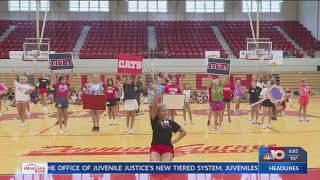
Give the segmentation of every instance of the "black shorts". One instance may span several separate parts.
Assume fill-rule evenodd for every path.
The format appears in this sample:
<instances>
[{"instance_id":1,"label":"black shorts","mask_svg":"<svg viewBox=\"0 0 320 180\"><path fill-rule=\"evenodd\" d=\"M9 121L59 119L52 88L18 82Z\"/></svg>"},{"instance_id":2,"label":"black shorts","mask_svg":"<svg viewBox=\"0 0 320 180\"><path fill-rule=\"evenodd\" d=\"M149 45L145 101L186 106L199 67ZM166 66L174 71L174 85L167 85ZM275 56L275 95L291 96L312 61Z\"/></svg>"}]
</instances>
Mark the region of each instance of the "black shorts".
<instances>
[{"instance_id":1,"label":"black shorts","mask_svg":"<svg viewBox=\"0 0 320 180\"><path fill-rule=\"evenodd\" d=\"M55 101L55 107L62 109L68 108L69 104L68 106L68 98L65 98L57 97Z\"/></svg>"},{"instance_id":2,"label":"black shorts","mask_svg":"<svg viewBox=\"0 0 320 180\"><path fill-rule=\"evenodd\" d=\"M116 105L116 99L108 99L110 100L106 100L106 103L107 107L112 107Z\"/></svg>"},{"instance_id":3,"label":"black shorts","mask_svg":"<svg viewBox=\"0 0 320 180\"><path fill-rule=\"evenodd\" d=\"M231 102L231 99L223 99L223 102Z\"/></svg>"},{"instance_id":4,"label":"black shorts","mask_svg":"<svg viewBox=\"0 0 320 180\"><path fill-rule=\"evenodd\" d=\"M118 103L121 99L120 98L116 98L116 100Z\"/></svg>"},{"instance_id":5,"label":"black shorts","mask_svg":"<svg viewBox=\"0 0 320 180\"><path fill-rule=\"evenodd\" d=\"M267 99L263 101L261 105L261 106L266 107L275 107L274 103L271 102L270 99Z\"/></svg>"}]
</instances>

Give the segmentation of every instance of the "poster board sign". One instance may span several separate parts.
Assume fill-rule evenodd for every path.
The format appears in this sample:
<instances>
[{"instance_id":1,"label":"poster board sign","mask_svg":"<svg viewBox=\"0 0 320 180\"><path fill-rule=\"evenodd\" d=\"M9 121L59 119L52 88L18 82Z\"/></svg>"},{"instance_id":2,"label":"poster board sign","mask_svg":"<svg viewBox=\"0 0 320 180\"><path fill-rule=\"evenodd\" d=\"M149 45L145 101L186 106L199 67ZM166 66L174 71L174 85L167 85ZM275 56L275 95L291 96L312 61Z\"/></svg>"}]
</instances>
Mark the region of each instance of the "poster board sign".
<instances>
[{"instance_id":1,"label":"poster board sign","mask_svg":"<svg viewBox=\"0 0 320 180\"><path fill-rule=\"evenodd\" d=\"M230 60L226 59L209 58L208 60L206 72L207 74L224 75L230 75L230 71L231 65Z\"/></svg>"},{"instance_id":2,"label":"poster board sign","mask_svg":"<svg viewBox=\"0 0 320 180\"><path fill-rule=\"evenodd\" d=\"M106 110L106 108L105 95L96 95L84 94L82 95L83 105L83 109L100 110Z\"/></svg>"},{"instance_id":3,"label":"poster board sign","mask_svg":"<svg viewBox=\"0 0 320 180\"><path fill-rule=\"evenodd\" d=\"M72 59L73 59L72 53L50 53L49 56L49 60L50 70L54 71L59 70L73 70L73 63Z\"/></svg>"},{"instance_id":4,"label":"poster board sign","mask_svg":"<svg viewBox=\"0 0 320 180\"><path fill-rule=\"evenodd\" d=\"M163 97L163 105L164 103L167 107L167 109L169 109L182 110L184 106L185 99L185 95L183 94L164 94Z\"/></svg>"},{"instance_id":5,"label":"poster board sign","mask_svg":"<svg viewBox=\"0 0 320 180\"><path fill-rule=\"evenodd\" d=\"M138 74L142 74L142 61L143 57L142 56L126 55L118 55L118 73Z\"/></svg>"}]
</instances>

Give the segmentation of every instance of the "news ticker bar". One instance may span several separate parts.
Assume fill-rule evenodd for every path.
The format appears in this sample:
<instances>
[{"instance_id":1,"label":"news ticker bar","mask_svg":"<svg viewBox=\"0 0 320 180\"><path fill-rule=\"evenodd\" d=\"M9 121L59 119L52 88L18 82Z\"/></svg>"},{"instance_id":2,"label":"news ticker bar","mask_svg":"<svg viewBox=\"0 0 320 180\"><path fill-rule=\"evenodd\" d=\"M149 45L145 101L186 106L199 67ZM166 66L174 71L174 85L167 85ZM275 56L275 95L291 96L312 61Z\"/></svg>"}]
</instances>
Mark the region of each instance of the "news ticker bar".
<instances>
[{"instance_id":1,"label":"news ticker bar","mask_svg":"<svg viewBox=\"0 0 320 180\"><path fill-rule=\"evenodd\" d=\"M22 173L25 174L82 174L86 173L95 174L108 174L112 173L119 174L147 173L150 174L178 174L197 173L226 174L255 174L259 173L276 174L300 174L307 173L307 163L301 162L288 163L278 162L268 163L246 162L237 163L235 162L221 163L217 162L213 163L180 163L176 162L172 163L123 163L119 163L111 162L113 163L89 162L49 162L47 163L22 163Z\"/></svg>"}]
</instances>

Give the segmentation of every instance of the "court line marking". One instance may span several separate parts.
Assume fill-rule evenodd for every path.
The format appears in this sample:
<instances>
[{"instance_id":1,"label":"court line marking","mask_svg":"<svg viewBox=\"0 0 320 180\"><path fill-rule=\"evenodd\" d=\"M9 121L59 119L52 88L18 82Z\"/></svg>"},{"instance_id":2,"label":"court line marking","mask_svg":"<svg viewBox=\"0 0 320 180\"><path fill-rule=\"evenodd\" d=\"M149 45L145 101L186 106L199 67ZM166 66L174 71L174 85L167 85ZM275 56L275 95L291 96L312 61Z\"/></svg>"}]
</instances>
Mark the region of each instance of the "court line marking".
<instances>
[{"instance_id":1,"label":"court line marking","mask_svg":"<svg viewBox=\"0 0 320 180\"><path fill-rule=\"evenodd\" d=\"M56 126L56 124L54 124L54 125L49 127L45 129L39 133L33 136L38 136L47 131ZM1 136L0 135L0 137L1 137Z\"/></svg>"},{"instance_id":2,"label":"court line marking","mask_svg":"<svg viewBox=\"0 0 320 180\"><path fill-rule=\"evenodd\" d=\"M240 114L239 117L246 120L250 122L251 125L251 120L247 118L243 117L242 117ZM272 128L267 128L265 129L270 129L278 133L279 133L281 132L277 130Z\"/></svg>"}]
</instances>

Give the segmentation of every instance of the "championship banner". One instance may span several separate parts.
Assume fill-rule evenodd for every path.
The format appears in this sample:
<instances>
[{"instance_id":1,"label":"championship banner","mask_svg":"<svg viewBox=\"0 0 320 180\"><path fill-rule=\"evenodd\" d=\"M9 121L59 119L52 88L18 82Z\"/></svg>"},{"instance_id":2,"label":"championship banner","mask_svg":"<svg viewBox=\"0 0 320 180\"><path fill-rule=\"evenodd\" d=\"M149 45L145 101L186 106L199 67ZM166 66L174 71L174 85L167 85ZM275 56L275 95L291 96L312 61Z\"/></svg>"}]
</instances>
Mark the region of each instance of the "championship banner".
<instances>
[{"instance_id":1,"label":"championship banner","mask_svg":"<svg viewBox=\"0 0 320 180\"><path fill-rule=\"evenodd\" d=\"M82 95L83 105L83 109L100 110L106 110L106 108L105 95L96 95L84 94Z\"/></svg>"},{"instance_id":2,"label":"championship banner","mask_svg":"<svg viewBox=\"0 0 320 180\"><path fill-rule=\"evenodd\" d=\"M118 55L118 73L122 73L137 74L142 74L142 61L143 57L142 56L124 55Z\"/></svg>"},{"instance_id":3,"label":"championship banner","mask_svg":"<svg viewBox=\"0 0 320 180\"><path fill-rule=\"evenodd\" d=\"M212 58L220 58L220 51L205 51L205 59Z\"/></svg>"},{"instance_id":4,"label":"championship banner","mask_svg":"<svg viewBox=\"0 0 320 180\"><path fill-rule=\"evenodd\" d=\"M49 57L50 70L73 70L73 64L72 60L73 58L72 53L51 53L50 52Z\"/></svg>"},{"instance_id":5,"label":"championship banner","mask_svg":"<svg viewBox=\"0 0 320 180\"><path fill-rule=\"evenodd\" d=\"M208 58L207 68L206 72L207 74L224 75L230 75L230 71L231 65L230 60L226 59L220 59L212 58Z\"/></svg>"}]
</instances>

